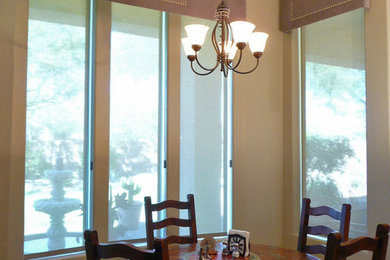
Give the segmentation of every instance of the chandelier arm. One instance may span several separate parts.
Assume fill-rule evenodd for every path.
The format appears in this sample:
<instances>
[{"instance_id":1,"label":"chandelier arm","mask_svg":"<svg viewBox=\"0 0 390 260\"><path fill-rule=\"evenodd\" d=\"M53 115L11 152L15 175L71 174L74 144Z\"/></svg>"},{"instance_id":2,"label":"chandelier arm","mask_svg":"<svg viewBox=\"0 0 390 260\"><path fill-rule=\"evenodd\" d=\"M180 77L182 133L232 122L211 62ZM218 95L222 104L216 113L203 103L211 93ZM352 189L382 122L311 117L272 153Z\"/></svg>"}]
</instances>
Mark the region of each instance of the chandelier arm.
<instances>
[{"instance_id":1,"label":"chandelier arm","mask_svg":"<svg viewBox=\"0 0 390 260\"><path fill-rule=\"evenodd\" d=\"M223 66L223 72L225 79L228 75L228 73L229 71L227 67Z\"/></svg>"},{"instance_id":2,"label":"chandelier arm","mask_svg":"<svg viewBox=\"0 0 390 260\"><path fill-rule=\"evenodd\" d=\"M255 67L251 70L246 72L236 71L238 70L233 69L233 71L239 74L248 74L254 71L258 67L259 63L259 58L257 58L257 62Z\"/></svg>"},{"instance_id":3,"label":"chandelier arm","mask_svg":"<svg viewBox=\"0 0 390 260\"><path fill-rule=\"evenodd\" d=\"M205 68L205 67L201 65L198 59L197 55L195 55L195 59L200 68L202 68L204 70L209 71L213 71L218 67L219 63L219 61L217 61L215 66L213 68L209 69L210 68Z\"/></svg>"},{"instance_id":4,"label":"chandelier arm","mask_svg":"<svg viewBox=\"0 0 390 260\"><path fill-rule=\"evenodd\" d=\"M193 66L193 62L191 60L191 68L194 73L201 76L205 76L210 74L214 71L216 67L212 70L207 72L208 73L200 73L195 70Z\"/></svg>"}]
</instances>

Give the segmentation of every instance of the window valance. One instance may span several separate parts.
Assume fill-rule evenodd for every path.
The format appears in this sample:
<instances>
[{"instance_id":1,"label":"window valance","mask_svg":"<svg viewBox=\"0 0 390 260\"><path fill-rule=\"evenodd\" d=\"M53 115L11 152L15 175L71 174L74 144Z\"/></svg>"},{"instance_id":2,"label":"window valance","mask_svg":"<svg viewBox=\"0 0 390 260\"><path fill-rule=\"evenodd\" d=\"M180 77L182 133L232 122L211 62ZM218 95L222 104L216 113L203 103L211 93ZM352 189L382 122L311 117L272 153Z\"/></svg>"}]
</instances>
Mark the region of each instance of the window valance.
<instances>
[{"instance_id":1,"label":"window valance","mask_svg":"<svg viewBox=\"0 0 390 260\"><path fill-rule=\"evenodd\" d=\"M359 8L364 7L368 8L370 5L370 0L282 0L281 7L281 31L287 32L293 29L318 21L340 14Z\"/></svg>"},{"instance_id":2,"label":"window valance","mask_svg":"<svg viewBox=\"0 0 390 260\"><path fill-rule=\"evenodd\" d=\"M213 0L215 1L205 0L107 0L109 1L132 5L142 7L154 9L169 12L191 16L196 17L208 19L214 19L214 14L216 7L220 4L220 0ZM246 0L227 0L227 3L231 10L230 17L230 21L241 20L246 20Z\"/></svg>"}]
</instances>

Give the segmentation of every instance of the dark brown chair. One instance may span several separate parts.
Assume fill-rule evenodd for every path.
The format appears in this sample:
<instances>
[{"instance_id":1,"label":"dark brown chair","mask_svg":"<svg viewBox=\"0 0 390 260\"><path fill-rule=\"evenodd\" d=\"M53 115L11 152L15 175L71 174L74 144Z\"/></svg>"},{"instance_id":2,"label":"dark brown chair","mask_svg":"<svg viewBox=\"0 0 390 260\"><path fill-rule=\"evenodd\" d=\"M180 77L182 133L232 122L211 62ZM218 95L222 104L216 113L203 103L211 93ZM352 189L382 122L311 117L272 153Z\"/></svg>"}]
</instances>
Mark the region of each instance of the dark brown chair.
<instances>
[{"instance_id":1,"label":"dark brown chair","mask_svg":"<svg viewBox=\"0 0 390 260\"><path fill-rule=\"evenodd\" d=\"M98 235L96 230L86 230L84 233L85 244L86 258L88 260L99 260L102 258L112 258L116 257L133 260L169 260L169 256L168 247L167 241L163 239L156 239L154 242L154 250L148 250L139 248L132 245L121 242L114 243L100 244L98 239Z\"/></svg>"},{"instance_id":2,"label":"dark brown chair","mask_svg":"<svg viewBox=\"0 0 390 260\"><path fill-rule=\"evenodd\" d=\"M360 251L365 250L372 251L372 260L386 260L386 255L388 240L389 225L385 224L379 224L376 231L376 235L374 238L366 237L361 237L348 241L342 243L342 235L339 233L332 233L328 235L327 247L326 249L325 260L337 260L348 257Z\"/></svg>"},{"instance_id":3,"label":"dark brown chair","mask_svg":"<svg viewBox=\"0 0 390 260\"><path fill-rule=\"evenodd\" d=\"M340 227L339 232L341 233L342 241L348 241L350 221L351 205L349 204L343 204L342 207L341 212L327 206L313 207L310 206L311 200L305 197L302 202L302 206L300 224L298 243L297 250L301 252L312 254L321 254L325 255L326 249L325 245L307 245L307 234L316 235L323 235L327 236L331 233L336 231L329 227L323 225L313 226L309 226L309 216L320 216L325 215L329 216L334 219L340 221Z\"/></svg>"},{"instance_id":4,"label":"dark brown chair","mask_svg":"<svg viewBox=\"0 0 390 260\"><path fill-rule=\"evenodd\" d=\"M187 244L193 243L197 243L197 233L195 213L195 207L194 198L193 194L188 194L186 202L177 201L173 200L167 200L156 204L152 204L150 197L144 197L145 205L146 230L148 249L152 248L153 244L154 236L154 230L158 230L172 225L182 227L189 227L189 236L180 236L172 235L167 237L168 244L172 243ZM152 213L155 211L160 211L169 208L173 208L181 210L188 210L188 219L172 218L173 217L167 218L157 222L153 222Z\"/></svg>"}]
</instances>

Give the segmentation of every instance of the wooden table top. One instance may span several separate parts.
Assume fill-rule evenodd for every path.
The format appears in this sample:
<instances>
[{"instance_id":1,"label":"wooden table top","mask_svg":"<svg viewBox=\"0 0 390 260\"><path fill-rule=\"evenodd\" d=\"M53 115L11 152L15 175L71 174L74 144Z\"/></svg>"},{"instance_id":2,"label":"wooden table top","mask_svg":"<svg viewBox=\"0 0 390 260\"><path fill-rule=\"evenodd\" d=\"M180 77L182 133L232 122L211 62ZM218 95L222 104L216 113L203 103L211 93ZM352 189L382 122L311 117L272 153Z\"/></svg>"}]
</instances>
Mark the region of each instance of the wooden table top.
<instances>
[{"instance_id":1,"label":"wooden table top","mask_svg":"<svg viewBox=\"0 0 390 260\"><path fill-rule=\"evenodd\" d=\"M259 256L261 260L317 260L319 259L309 254L302 253L294 250L281 248L277 247L257 244L251 244L251 252ZM199 243L197 244L183 245L173 244L169 245L169 250L170 260L190 260L197 259L196 253L190 253L195 251L199 251ZM218 254L213 256L212 255L212 260L232 259L232 256L222 256L221 252L222 250L222 246L220 242L217 242L217 246ZM253 258L244 258L240 257L240 259L245 259L250 260ZM257 257L252 259L258 259Z\"/></svg>"}]
</instances>

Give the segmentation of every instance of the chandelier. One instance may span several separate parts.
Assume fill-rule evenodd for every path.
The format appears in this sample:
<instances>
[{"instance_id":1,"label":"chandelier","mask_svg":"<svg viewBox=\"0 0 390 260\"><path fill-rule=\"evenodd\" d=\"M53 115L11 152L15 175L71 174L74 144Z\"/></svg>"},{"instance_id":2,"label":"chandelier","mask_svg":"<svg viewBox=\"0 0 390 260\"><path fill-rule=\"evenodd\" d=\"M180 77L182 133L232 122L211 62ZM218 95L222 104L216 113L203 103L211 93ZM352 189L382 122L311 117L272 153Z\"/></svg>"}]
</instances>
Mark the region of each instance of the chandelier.
<instances>
[{"instance_id":1,"label":"chandelier","mask_svg":"<svg viewBox=\"0 0 390 260\"><path fill-rule=\"evenodd\" d=\"M215 12L215 20L217 21L212 32L211 38L212 44L216 53L216 63L214 67L208 68L202 65L198 59L198 54L201 49L205 39L207 32L209 28L205 25L197 24L188 25L184 27L187 34L187 38L182 38L182 42L184 49L186 55L191 64L191 69L198 75L204 76L210 74L220 66L220 70L226 78L229 70L233 71L240 74L247 74L252 72L259 66L259 60L263 53L268 35L267 33L259 32L253 32L255 25L251 23L243 21L236 21L231 23L228 21L230 12L230 8L226 5L226 0L222 0L221 4L217 8ZM255 59L256 57L256 64L254 68L248 71L240 71L236 68L241 64L242 57L242 53L247 44L247 42ZM237 51L239 49L239 57L237 62L233 65L233 60ZM198 66L202 71L200 72L196 71L194 67L194 62L196 62Z\"/></svg>"}]
</instances>

